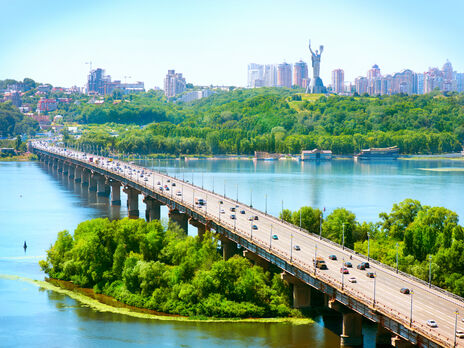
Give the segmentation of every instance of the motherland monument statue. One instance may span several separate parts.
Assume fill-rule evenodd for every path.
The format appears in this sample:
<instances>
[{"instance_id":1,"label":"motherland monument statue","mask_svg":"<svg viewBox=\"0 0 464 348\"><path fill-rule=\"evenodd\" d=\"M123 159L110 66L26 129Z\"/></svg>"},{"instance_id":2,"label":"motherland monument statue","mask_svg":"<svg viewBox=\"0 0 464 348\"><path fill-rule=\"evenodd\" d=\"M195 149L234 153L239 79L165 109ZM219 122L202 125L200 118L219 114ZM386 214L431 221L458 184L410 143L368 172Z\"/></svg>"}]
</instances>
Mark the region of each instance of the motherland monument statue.
<instances>
[{"instance_id":1,"label":"motherland monument statue","mask_svg":"<svg viewBox=\"0 0 464 348\"><path fill-rule=\"evenodd\" d=\"M324 47L323 45L320 45L319 51L317 50L314 52L311 47L311 40L309 40L309 49L311 53L312 64L313 72L313 77L310 84L307 88L306 93L326 93L326 88L325 88L321 79L319 75L320 73L320 67L321 57Z\"/></svg>"}]
</instances>

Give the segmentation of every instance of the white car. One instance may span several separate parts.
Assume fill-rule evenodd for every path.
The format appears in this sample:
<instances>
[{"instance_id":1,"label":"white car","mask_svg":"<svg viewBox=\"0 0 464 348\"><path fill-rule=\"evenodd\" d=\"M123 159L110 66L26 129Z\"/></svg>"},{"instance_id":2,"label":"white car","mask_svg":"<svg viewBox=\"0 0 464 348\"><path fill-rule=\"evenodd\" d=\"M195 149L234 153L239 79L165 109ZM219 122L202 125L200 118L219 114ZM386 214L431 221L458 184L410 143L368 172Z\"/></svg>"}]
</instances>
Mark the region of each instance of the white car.
<instances>
[{"instance_id":1,"label":"white car","mask_svg":"<svg viewBox=\"0 0 464 348\"><path fill-rule=\"evenodd\" d=\"M225 210L222 208L221 207L220 212L221 214L225 214Z\"/></svg>"},{"instance_id":2,"label":"white car","mask_svg":"<svg viewBox=\"0 0 464 348\"><path fill-rule=\"evenodd\" d=\"M456 330L456 337L460 338L464 338L464 331L462 330Z\"/></svg>"},{"instance_id":3,"label":"white car","mask_svg":"<svg viewBox=\"0 0 464 348\"><path fill-rule=\"evenodd\" d=\"M426 324L430 327L434 328L438 327L438 326L435 320L427 320Z\"/></svg>"},{"instance_id":4,"label":"white car","mask_svg":"<svg viewBox=\"0 0 464 348\"><path fill-rule=\"evenodd\" d=\"M181 191L177 191L176 195L178 196L182 196L182 192Z\"/></svg>"},{"instance_id":5,"label":"white car","mask_svg":"<svg viewBox=\"0 0 464 348\"><path fill-rule=\"evenodd\" d=\"M348 281L351 283L357 283L356 277L352 277L348 278Z\"/></svg>"}]
</instances>

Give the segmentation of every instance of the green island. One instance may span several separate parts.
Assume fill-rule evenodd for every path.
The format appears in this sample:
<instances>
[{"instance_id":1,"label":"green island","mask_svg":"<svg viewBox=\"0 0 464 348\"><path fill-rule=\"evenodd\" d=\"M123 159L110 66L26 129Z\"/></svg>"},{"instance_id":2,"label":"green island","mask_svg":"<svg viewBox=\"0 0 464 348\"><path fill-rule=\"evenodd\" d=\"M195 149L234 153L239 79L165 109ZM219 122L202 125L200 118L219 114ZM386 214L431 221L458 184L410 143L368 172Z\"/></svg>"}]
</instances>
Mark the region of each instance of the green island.
<instances>
[{"instance_id":1,"label":"green island","mask_svg":"<svg viewBox=\"0 0 464 348\"><path fill-rule=\"evenodd\" d=\"M460 296L464 296L464 228L458 224L458 215L454 212L443 207L433 207L422 205L418 200L406 199L400 203L394 204L390 213L379 213L380 221L376 223L358 222L354 213L342 208L335 209L332 213L325 218L320 226L320 210L309 207L303 207L296 211L285 210L280 215L283 219L296 225L300 223L300 210L301 214L302 227L308 231L317 234L321 232L322 236L342 245L343 224L345 246L364 255L368 255L368 234L370 241L369 250L371 258L396 268L396 256L398 251L398 269L425 281L429 281L429 268L431 272L431 283Z\"/></svg>"},{"instance_id":2,"label":"green island","mask_svg":"<svg viewBox=\"0 0 464 348\"><path fill-rule=\"evenodd\" d=\"M195 319L220 318L295 318L296 323L306 322L303 315L298 311L291 308L291 288L281 280L278 269L267 271L258 266L254 266L245 258L237 255L224 262L218 252L218 242L211 233L207 233L201 241L198 237L187 236L175 223L165 227L157 220L148 223L141 219L134 220L126 219L110 221L102 218L83 222L76 228L73 236L66 231L60 232L55 243L47 252L47 259L40 261L40 266L51 278L69 281L82 288L92 288L94 292L107 295L127 305Z\"/></svg>"},{"instance_id":3,"label":"green island","mask_svg":"<svg viewBox=\"0 0 464 348\"><path fill-rule=\"evenodd\" d=\"M175 224L164 225L157 220L148 223L141 219L110 220L101 218L81 222L72 235L67 231L59 232L57 240L47 252L47 259L39 262L43 271L50 276L51 287L82 297L90 297L92 305L103 302L95 295L102 294L134 308L122 307L111 301L103 301L104 308L115 307L114 311L123 313L132 312L165 320L257 320L269 322L290 322L299 324L312 322L311 314L292 309L291 286L280 278L280 270L273 266L266 271L238 254L224 262L219 253L217 239L211 232L207 232L202 240L197 237L188 236ZM321 231L324 237L341 244L343 225L345 246L366 255L368 234L370 241L370 257L395 268L398 254L398 269L427 281L431 266L432 284L464 297L464 228L458 224L457 214L445 208L424 206L415 200L408 199L393 205L391 213L381 213L379 223L359 223L353 213L343 208L336 209L320 223L321 210L305 207L297 211L284 210L280 217L298 226L301 217L301 227L317 235ZM139 313L138 308L152 311Z\"/></svg>"}]
</instances>

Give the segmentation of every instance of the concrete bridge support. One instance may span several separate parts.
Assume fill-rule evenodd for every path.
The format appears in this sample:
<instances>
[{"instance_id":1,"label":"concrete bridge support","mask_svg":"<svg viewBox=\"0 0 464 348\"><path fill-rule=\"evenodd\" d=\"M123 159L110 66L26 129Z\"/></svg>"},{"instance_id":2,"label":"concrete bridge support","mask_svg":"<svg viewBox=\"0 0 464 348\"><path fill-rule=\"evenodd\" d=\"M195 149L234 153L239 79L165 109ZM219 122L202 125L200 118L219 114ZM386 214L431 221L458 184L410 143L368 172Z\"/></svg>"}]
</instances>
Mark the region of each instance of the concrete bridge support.
<instances>
[{"instance_id":1,"label":"concrete bridge support","mask_svg":"<svg viewBox=\"0 0 464 348\"><path fill-rule=\"evenodd\" d=\"M192 218L189 218L189 224L197 228L197 234L200 239L201 240L202 240L207 228L204 224Z\"/></svg>"},{"instance_id":2,"label":"concrete bridge support","mask_svg":"<svg viewBox=\"0 0 464 348\"><path fill-rule=\"evenodd\" d=\"M378 322L376 337L376 347L379 348L386 348L391 347L392 337L392 336L391 332L384 327L384 326L379 323Z\"/></svg>"},{"instance_id":3,"label":"concrete bridge support","mask_svg":"<svg viewBox=\"0 0 464 348\"><path fill-rule=\"evenodd\" d=\"M82 186L86 186L85 187L89 185L89 179L90 173L88 169L83 168L81 174L81 182Z\"/></svg>"},{"instance_id":4,"label":"concrete bridge support","mask_svg":"<svg viewBox=\"0 0 464 348\"><path fill-rule=\"evenodd\" d=\"M74 179L75 170L75 166L71 164L70 164L68 168L68 178L70 179Z\"/></svg>"},{"instance_id":5,"label":"concrete bridge support","mask_svg":"<svg viewBox=\"0 0 464 348\"><path fill-rule=\"evenodd\" d=\"M97 190L97 184L98 174L94 173L89 175L89 191L92 192L96 192Z\"/></svg>"},{"instance_id":6,"label":"concrete bridge support","mask_svg":"<svg viewBox=\"0 0 464 348\"><path fill-rule=\"evenodd\" d=\"M63 171L64 162L60 160L59 160L57 164L57 172L60 173Z\"/></svg>"},{"instance_id":7,"label":"concrete bridge support","mask_svg":"<svg viewBox=\"0 0 464 348\"><path fill-rule=\"evenodd\" d=\"M82 171L82 167L81 166L77 166L75 167L74 176L74 181L77 182L81 182Z\"/></svg>"},{"instance_id":8,"label":"concrete bridge support","mask_svg":"<svg viewBox=\"0 0 464 348\"><path fill-rule=\"evenodd\" d=\"M129 214L129 218L134 219L138 219L139 217L138 200L138 196L140 192L130 187L128 187L124 189L124 191L127 195L128 196L127 203Z\"/></svg>"},{"instance_id":9,"label":"concrete bridge support","mask_svg":"<svg viewBox=\"0 0 464 348\"><path fill-rule=\"evenodd\" d=\"M311 296L312 288L292 275L286 272L281 272L281 279L291 284L293 289L293 308L302 309L311 307Z\"/></svg>"},{"instance_id":10,"label":"concrete bridge support","mask_svg":"<svg viewBox=\"0 0 464 348\"><path fill-rule=\"evenodd\" d=\"M120 191L121 183L116 181L111 181L110 185L111 187L111 205L116 206L120 206L121 204Z\"/></svg>"},{"instance_id":11,"label":"concrete bridge support","mask_svg":"<svg viewBox=\"0 0 464 348\"><path fill-rule=\"evenodd\" d=\"M143 201L146 205L145 217L148 222L155 220L160 220L161 216L161 211L160 209L161 205L158 201L153 198L149 196L145 196Z\"/></svg>"},{"instance_id":12,"label":"concrete bridge support","mask_svg":"<svg viewBox=\"0 0 464 348\"><path fill-rule=\"evenodd\" d=\"M393 336L391 340L391 346L399 348L411 348L415 346L410 342L406 340L399 336Z\"/></svg>"},{"instance_id":13,"label":"concrete bridge support","mask_svg":"<svg viewBox=\"0 0 464 348\"><path fill-rule=\"evenodd\" d=\"M363 347L362 322L362 315L352 310L340 303L333 299L329 301L329 308L333 309L343 314L343 322L341 338L341 346L359 347Z\"/></svg>"},{"instance_id":14,"label":"concrete bridge support","mask_svg":"<svg viewBox=\"0 0 464 348\"><path fill-rule=\"evenodd\" d=\"M97 180L97 194L98 196L102 196L104 197L109 195L110 188L109 187L106 183L105 177L101 175L98 175Z\"/></svg>"},{"instance_id":15,"label":"concrete bridge support","mask_svg":"<svg viewBox=\"0 0 464 348\"><path fill-rule=\"evenodd\" d=\"M221 246L222 246L223 258L226 261L237 253L237 244L234 242L223 236L220 236Z\"/></svg>"},{"instance_id":16,"label":"concrete bridge support","mask_svg":"<svg viewBox=\"0 0 464 348\"><path fill-rule=\"evenodd\" d=\"M184 213L182 213L177 210L170 210L169 213L169 218L171 222L174 222L178 224L180 228L184 230L187 235L188 231L188 215Z\"/></svg>"},{"instance_id":17,"label":"concrete bridge support","mask_svg":"<svg viewBox=\"0 0 464 348\"><path fill-rule=\"evenodd\" d=\"M63 165L63 169L62 171L63 175L67 175L69 170L69 166L68 163L64 162Z\"/></svg>"},{"instance_id":18,"label":"concrete bridge support","mask_svg":"<svg viewBox=\"0 0 464 348\"><path fill-rule=\"evenodd\" d=\"M251 261L256 265L261 267L265 270L267 270L268 269L270 265L269 261L266 260L254 253L250 251L245 249L244 251L243 249L243 256L245 257Z\"/></svg>"}]
</instances>

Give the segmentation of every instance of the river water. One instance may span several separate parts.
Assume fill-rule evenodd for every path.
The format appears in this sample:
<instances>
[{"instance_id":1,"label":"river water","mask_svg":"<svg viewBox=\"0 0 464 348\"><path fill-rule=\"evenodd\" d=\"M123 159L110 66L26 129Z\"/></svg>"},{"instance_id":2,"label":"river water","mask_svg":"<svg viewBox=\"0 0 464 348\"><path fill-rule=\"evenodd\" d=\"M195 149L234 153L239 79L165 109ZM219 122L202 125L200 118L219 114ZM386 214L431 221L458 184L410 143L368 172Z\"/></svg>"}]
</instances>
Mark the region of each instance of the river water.
<instances>
[{"instance_id":1,"label":"river water","mask_svg":"<svg viewBox=\"0 0 464 348\"><path fill-rule=\"evenodd\" d=\"M298 326L286 324L161 322L94 310L67 296L43 289L15 277L43 280L44 276L41 272L38 263L55 239L58 231L65 229L72 231L81 221L97 217L117 218L127 216L127 207L110 207L107 198L100 198L52 172L38 162L0 162L0 347L32 346L45 347L119 347L131 345L165 347L338 347L339 343L340 322L332 318L317 317L315 324ZM464 173L457 171L432 171L423 169L443 168L464 168L464 163L447 161L400 161L385 163L354 163L350 161L338 161L316 164L285 161L256 163L248 160L190 160L186 162L171 160L144 164L159 166L171 174L187 179L222 194L225 188L227 195L245 202L276 215L281 211L282 199L285 208L296 209L305 204L326 209L326 214L336 207L345 207L353 211L361 221L376 221L380 211L390 211L392 204L408 197L420 200L423 204L445 206L463 216L462 197L464 190ZM375 327L366 321L363 328L365 347L374 347ZM22 247L26 239L28 246L26 254ZM162 217L166 218L167 210L162 208ZM196 234L193 227L188 234Z\"/></svg>"}]
</instances>

